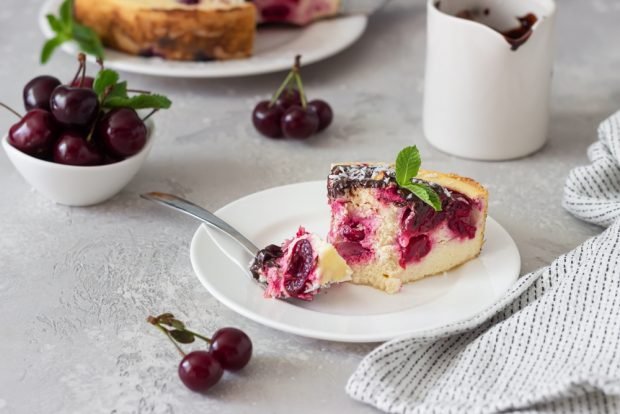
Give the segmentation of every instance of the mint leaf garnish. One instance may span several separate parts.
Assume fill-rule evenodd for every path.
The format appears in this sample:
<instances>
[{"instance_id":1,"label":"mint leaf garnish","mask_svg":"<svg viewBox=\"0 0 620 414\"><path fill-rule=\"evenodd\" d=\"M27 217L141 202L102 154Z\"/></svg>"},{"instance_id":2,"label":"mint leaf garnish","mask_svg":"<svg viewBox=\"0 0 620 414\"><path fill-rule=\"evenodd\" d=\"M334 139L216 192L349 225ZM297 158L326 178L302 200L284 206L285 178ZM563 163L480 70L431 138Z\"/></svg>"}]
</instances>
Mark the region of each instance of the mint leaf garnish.
<instances>
[{"instance_id":1,"label":"mint leaf garnish","mask_svg":"<svg viewBox=\"0 0 620 414\"><path fill-rule=\"evenodd\" d=\"M165 96L154 94L142 94L126 98L122 97L110 97L105 100L104 107L108 108L125 107L136 109L168 109L171 105L171 101Z\"/></svg>"},{"instance_id":2,"label":"mint leaf garnish","mask_svg":"<svg viewBox=\"0 0 620 414\"><path fill-rule=\"evenodd\" d=\"M411 192L427 204L431 206L435 211L442 211L442 204L441 200L435 191L429 186L424 184L417 183L413 183L403 187Z\"/></svg>"},{"instance_id":3,"label":"mint leaf garnish","mask_svg":"<svg viewBox=\"0 0 620 414\"><path fill-rule=\"evenodd\" d=\"M417 175L421 164L421 158L418 150L416 146L410 146L401 150L396 159L396 180L399 186L404 187L408 184L411 184L411 179Z\"/></svg>"},{"instance_id":4,"label":"mint leaf garnish","mask_svg":"<svg viewBox=\"0 0 620 414\"><path fill-rule=\"evenodd\" d=\"M72 0L65 0L61 5L58 12L58 16L48 14L46 18L55 36L45 42L40 58L42 63L46 63L50 58L54 51L62 44L68 41L73 40L77 43L80 49L86 53L90 54L102 59L104 55L104 51L102 43L96 33L90 28L76 22L73 17L73 4Z\"/></svg>"},{"instance_id":5,"label":"mint leaf garnish","mask_svg":"<svg viewBox=\"0 0 620 414\"><path fill-rule=\"evenodd\" d=\"M421 164L421 157L419 151L416 146L410 146L401 150L397 157L395 165L395 172L397 184L402 188L407 190L414 194L421 200L429 205L436 211L442 211L442 203L440 198L434 190L428 185L416 182L412 182L412 179L416 177L419 171Z\"/></svg>"}]
</instances>

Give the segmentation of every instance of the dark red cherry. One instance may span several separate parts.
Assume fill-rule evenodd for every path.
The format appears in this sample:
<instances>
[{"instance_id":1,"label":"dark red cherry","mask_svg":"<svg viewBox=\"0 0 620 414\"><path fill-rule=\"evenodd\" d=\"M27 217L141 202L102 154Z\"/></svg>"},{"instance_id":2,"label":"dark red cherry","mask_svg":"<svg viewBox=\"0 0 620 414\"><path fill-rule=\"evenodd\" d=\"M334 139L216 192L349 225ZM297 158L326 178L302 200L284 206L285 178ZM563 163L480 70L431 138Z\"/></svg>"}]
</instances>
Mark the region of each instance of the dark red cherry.
<instances>
[{"instance_id":1,"label":"dark red cherry","mask_svg":"<svg viewBox=\"0 0 620 414\"><path fill-rule=\"evenodd\" d=\"M309 108L315 111L319 119L319 123L318 132L322 131L328 127L332 123L333 117L333 113L332 109L328 103L322 100L313 100L308 103L308 108Z\"/></svg>"},{"instance_id":2,"label":"dark red cherry","mask_svg":"<svg viewBox=\"0 0 620 414\"><path fill-rule=\"evenodd\" d=\"M284 112L291 106L302 106L301 96L297 89L285 89L276 100L274 104L278 107Z\"/></svg>"},{"instance_id":3,"label":"dark red cherry","mask_svg":"<svg viewBox=\"0 0 620 414\"><path fill-rule=\"evenodd\" d=\"M285 137L297 139L306 139L318 131L319 123L319 119L314 110L304 109L299 106L291 106L283 115L281 123L282 131Z\"/></svg>"},{"instance_id":4,"label":"dark red cherry","mask_svg":"<svg viewBox=\"0 0 620 414\"><path fill-rule=\"evenodd\" d=\"M430 252L431 248L431 241L427 235L419 235L411 238L408 245L404 249L401 260L401 266L404 267L407 263L416 262L420 260L424 257Z\"/></svg>"},{"instance_id":5,"label":"dark red cherry","mask_svg":"<svg viewBox=\"0 0 620 414\"><path fill-rule=\"evenodd\" d=\"M70 86L73 87L78 87L92 89L94 82L94 78L89 76L85 76L82 82L82 78L80 77L77 79L71 82Z\"/></svg>"},{"instance_id":6,"label":"dark red cherry","mask_svg":"<svg viewBox=\"0 0 620 414\"><path fill-rule=\"evenodd\" d=\"M85 88L77 88L64 85L57 86L51 95L50 104L51 112L58 121L64 125L78 127L84 127L90 125L94 120L99 110L99 102L97 94L91 89Z\"/></svg>"},{"instance_id":7,"label":"dark red cherry","mask_svg":"<svg viewBox=\"0 0 620 414\"><path fill-rule=\"evenodd\" d=\"M44 154L51 150L52 146L58 135L59 128L54 118L50 112L40 109L33 109L26 114L22 119L11 127L9 131L8 140L11 145L23 152L32 155Z\"/></svg>"},{"instance_id":8,"label":"dark red cherry","mask_svg":"<svg viewBox=\"0 0 620 414\"><path fill-rule=\"evenodd\" d=\"M278 107L274 105L270 105L270 101L261 101L256 106L252 114L252 121L255 128L262 134L271 138L281 138L282 136L281 120L284 112Z\"/></svg>"},{"instance_id":9,"label":"dark red cherry","mask_svg":"<svg viewBox=\"0 0 620 414\"><path fill-rule=\"evenodd\" d=\"M186 355L181 361L178 367L178 374L185 386L194 391L199 392L204 392L216 384L221 378L223 374L223 369L218 361L211 352L203 351L195 351Z\"/></svg>"},{"instance_id":10,"label":"dark red cherry","mask_svg":"<svg viewBox=\"0 0 620 414\"><path fill-rule=\"evenodd\" d=\"M83 135L77 132L70 132L63 132L58 140L54 145L53 154L53 161L62 164L80 166L89 166L100 165L104 163L104 157L100 150L86 140Z\"/></svg>"},{"instance_id":11,"label":"dark red cherry","mask_svg":"<svg viewBox=\"0 0 620 414\"><path fill-rule=\"evenodd\" d=\"M284 283L284 288L290 296L295 296L302 292L305 286L311 272L315 266L315 262L313 259L313 251L311 243L306 239L302 239L296 243L292 250L291 257L288 269L286 271L286 275L290 276Z\"/></svg>"},{"instance_id":12,"label":"dark red cherry","mask_svg":"<svg viewBox=\"0 0 620 414\"><path fill-rule=\"evenodd\" d=\"M344 242L336 243L335 247L338 252L342 257L346 259L363 257L370 253L370 250L364 247L358 242L348 241Z\"/></svg>"},{"instance_id":13,"label":"dark red cherry","mask_svg":"<svg viewBox=\"0 0 620 414\"><path fill-rule=\"evenodd\" d=\"M97 124L97 136L104 148L106 152L115 157L128 157L136 154L145 146L147 138L147 129L144 123L135 110L128 108L116 108L108 112Z\"/></svg>"},{"instance_id":14,"label":"dark red cherry","mask_svg":"<svg viewBox=\"0 0 620 414\"><path fill-rule=\"evenodd\" d=\"M252 354L252 343L249 337L241 330L228 327L219 329L212 337L212 342L210 346L210 351L220 363L223 369L232 371L242 369L249 361Z\"/></svg>"},{"instance_id":15,"label":"dark red cherry","mask_svg":"<svg viewBox=\"0 0 620 414\"><path fill-rule=\"evenodd\" d=\"M23 97L25 109L28 111L35 108L42 109L49 111L50 109L50 98L55 88L62 83L56 78L51 76L43 75L34 78L27 83L23 90Z\"/></svg>"}]
</instances>

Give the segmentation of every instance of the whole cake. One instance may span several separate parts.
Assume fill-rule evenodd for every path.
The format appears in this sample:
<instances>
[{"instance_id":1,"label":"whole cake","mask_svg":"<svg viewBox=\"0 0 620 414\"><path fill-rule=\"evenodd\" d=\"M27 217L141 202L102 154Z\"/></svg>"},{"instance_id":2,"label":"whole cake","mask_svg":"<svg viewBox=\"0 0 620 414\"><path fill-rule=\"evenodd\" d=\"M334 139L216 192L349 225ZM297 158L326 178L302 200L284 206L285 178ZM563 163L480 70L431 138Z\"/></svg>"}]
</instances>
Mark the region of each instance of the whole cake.
<instances>
[{"instance_id":1,"label":"whole cake","mask_svg":"<svg viewBox=\"0 0 620 414\"><path fill-rule=\"evenodd\" d=\"M351 280L351 270L347 264L332 245L323 241L318 235L307 232L304 228L300 227L295 237L285 241L281 246L270 245L260 251L255 258L250 269L255 279L266 285L265 297L276 298L296 298L310 301L322 288L326 288L333 284Z\"/></svg>"},{"instance_id":2,"label":"whole cake","mask_svg":"<svg viewBox=\"0 0 620 414\"><path fill-rule=\"evenodd\" d=\"M166 59L199 61L232 59L248 57L252 54L256 22L256 11L254 5L243 0L74 0L74 14L77 21L93 29L105 45L130 54L146 56L158 56Z\"/></svg>"},{"instance_id":3,"label":"whole cake","mask_svg":"<svg viewBox=\"0 0 620 414\"><path fill-rule=\"evenodd\" d=\"M328 196L331 209L331 221L328 239L353 270L352 283L369 285L390 293L398 292L403 283L410 282L449 270L475 257L480 253L483 242L487 210L488 192L480 184L471 179L452 174L420 170L408 181L413 184L433 189L442 207L437 210L410 191L398 184L394 165L386 163L344 163L333 165L328 180Z\"/></svg>"}]
</instances>

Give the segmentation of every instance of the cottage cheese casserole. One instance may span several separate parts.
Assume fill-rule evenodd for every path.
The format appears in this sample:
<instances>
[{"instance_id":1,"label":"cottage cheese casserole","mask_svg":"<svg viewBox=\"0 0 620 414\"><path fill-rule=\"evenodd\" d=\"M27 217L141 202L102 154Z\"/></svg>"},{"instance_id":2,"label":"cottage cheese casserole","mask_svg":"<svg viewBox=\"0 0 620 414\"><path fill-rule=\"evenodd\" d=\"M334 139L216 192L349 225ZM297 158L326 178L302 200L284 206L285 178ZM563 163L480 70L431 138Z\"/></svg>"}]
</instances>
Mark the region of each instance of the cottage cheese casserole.
<instances>
[{"instance_id":1,"label":"cottage cheese casserole","mask_svg":"<svg viewBox=\"0 0 620 414\"><path fill-rule=\"evenodd\" d=\"M456 175L430 171L420 170L413 181L430 186L441 199L442 210L437 211L410 192L396 185L394 165L384 163L343 163L332 166L327 185L331 216L330 232L327 239L337 250L353 271L352 283L369 285L390 293L398 292L403 284L449 270L478 256L483 243L488 201L488 191L474 180Z\"/></svg>"}]
</instances>

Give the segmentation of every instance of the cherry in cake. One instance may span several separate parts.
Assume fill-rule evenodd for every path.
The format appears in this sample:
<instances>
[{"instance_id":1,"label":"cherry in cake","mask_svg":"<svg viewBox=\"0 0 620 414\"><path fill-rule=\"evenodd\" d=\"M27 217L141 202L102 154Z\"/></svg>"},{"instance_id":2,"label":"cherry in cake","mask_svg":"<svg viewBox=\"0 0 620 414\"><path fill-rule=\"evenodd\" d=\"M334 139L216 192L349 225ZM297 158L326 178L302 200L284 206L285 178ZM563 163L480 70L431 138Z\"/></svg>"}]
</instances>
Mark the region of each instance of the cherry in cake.
<instances>
[{"instance_id":1,"label":"cherry in cake","mask_svg":"<svg viewBox=\"0 0 620 414\"><path fill-rule=\"evenodd\" d=\"M338 14L341 0L253 0L254 5L257 7L259 23L283 23L303 26L319 19L333 16Z\"/></svg>"},{"instance_id":2,"label":"cherry in cake","mask_svg":"<svg viewBox=\"0 0 620 414\"><path fill-rule=\"evenodd\" d=\"M449 270L472 259L480 253L483 242L487 208L488 193L481 185L473 180L452 174L421 170L409 179L413 191L420 187L433 194L434 203L422 199L406 187L398 184L396 166L386 163L345 163L333 165L328 180L328 196L332 214L328 239L352 269L352 283L372 286L390 293L398 292L402 284Z\"/></svg>"},{"instance_id":3,"label":"cherry in cake","mask_svg":"<svg viewBox=\"0 0 620 414\"><path fill-rule=\"evenodd\" d=\"M255 279L266 284L265 297L274 298L296 298L304 300L311 300L322 288L326 288L333 284L351 280L351 270L345 261L331 244L327 243L315 234L307 232L304 228L300 227L295 237L285 241L281 246L269 245L258 253L251 266L251 271Z\"/></svg>"}]
</instances>

